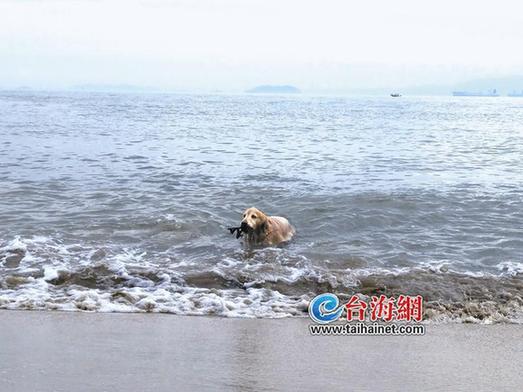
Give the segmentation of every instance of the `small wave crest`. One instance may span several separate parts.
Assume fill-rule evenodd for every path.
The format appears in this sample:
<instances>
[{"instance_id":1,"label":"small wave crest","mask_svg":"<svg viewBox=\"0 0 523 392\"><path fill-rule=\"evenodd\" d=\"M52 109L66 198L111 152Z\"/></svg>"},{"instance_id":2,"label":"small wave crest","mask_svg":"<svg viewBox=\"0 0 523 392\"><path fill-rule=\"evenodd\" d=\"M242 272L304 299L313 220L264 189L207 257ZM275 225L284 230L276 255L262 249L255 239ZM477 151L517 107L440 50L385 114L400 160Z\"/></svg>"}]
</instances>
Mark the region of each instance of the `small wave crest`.
<instances>
[{"instance_id":1,"label":"small wave crest","mask_svg":"<svg viewBox=\"0 0 523 392\"><path fill-rule=\"evenodd\" d=\"M352 268L341 262L314 261L295 250L287 248L269 248L251 251L225 249L223 255L211 264L207 260L181 258L168 252L151 253L142 249L121 248L108 246L104 248L72 243L45 237L15 238L0 245L0 308L7 309L119 312L158 312L188 315L215 315L227 317L283 317L306 316L308 302L319 293L332 292L344 299L357 292L365 296L380 295L423 295L425 303L425 319L434 322L523 322L523 290L522 267L520 263L502 261L496 268L499 273L482 273L455 269L451 263L429 263L421 265L390 268L363 265L360 259Z\"/></svg>"}]
</instances>

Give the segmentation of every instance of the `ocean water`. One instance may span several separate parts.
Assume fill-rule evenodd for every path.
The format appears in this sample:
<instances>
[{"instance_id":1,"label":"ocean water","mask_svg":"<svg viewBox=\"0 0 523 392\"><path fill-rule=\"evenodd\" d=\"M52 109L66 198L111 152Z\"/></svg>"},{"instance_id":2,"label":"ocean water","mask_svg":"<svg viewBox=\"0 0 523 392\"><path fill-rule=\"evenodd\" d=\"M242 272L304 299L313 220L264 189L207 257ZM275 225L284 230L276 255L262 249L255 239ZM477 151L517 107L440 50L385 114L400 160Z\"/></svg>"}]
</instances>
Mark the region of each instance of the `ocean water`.
<instances>
[{"instance_id":1,"label":"ocean water","mask_svg":"<svg viewBox=\"0 0 523 392\"><path fill-rule=\"evenodd\" d=\"M523 322L523 98L405 97L401 98L282 96L0 92L0 308L94 311L149 312L240 317L306 316L307 302L318 293L333 292L345 298L353 294L423 295L428 321ZM298 230L295 239L284 246L248 249L225 229L238 224L242 210L252 205L271 215L285 215Z\"/></svg>"}]
</instances>

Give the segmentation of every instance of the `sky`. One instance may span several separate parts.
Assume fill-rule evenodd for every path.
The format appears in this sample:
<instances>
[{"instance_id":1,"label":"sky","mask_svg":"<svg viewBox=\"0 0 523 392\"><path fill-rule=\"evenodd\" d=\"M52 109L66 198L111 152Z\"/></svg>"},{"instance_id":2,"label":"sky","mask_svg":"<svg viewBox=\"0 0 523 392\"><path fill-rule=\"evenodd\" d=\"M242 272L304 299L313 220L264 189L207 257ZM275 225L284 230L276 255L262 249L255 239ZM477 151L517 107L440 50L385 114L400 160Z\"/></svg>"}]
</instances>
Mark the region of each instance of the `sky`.
<instances>
[{"instance_id":1,"label":"sky","mask_svg":"<svg viewBox=\"0 0 523 392\"><path fill-rule=\"evenodd\" d=\"M469 79L523 74L523 3L513 0L482 1L346 0L146 0L0 0L0 87L31 86L41 88L63 88L85 84L126 84L173 90L240 91L261 84L293 84L306 91L335 91L443 84L448 85Z\"/></svg>"}]
</instances>

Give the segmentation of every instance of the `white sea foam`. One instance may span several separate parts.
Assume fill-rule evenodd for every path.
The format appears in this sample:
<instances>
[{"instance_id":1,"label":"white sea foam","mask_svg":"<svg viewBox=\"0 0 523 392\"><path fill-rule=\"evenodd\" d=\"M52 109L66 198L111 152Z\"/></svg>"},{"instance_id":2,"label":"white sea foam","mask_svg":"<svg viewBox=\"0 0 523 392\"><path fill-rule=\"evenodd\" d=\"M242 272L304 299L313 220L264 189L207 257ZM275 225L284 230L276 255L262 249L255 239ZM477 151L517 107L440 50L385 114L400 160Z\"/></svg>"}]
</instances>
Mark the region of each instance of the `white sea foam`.
<instances>
[{"instance_id":1,"label":"white sea foam","mask_svg":"<svg viewBox=\"0 0 523 392\"><path fill-rule=\"evenodd\" d=\"M523 262L522 262L505 261L505 262L498 263L497 268L503 276L505 274L510 276L514 276L523 274Z\"/></svg>"},{"instance_id":2,"label":"white sea foam","mask_svg":"<svg viewBox=\"0 0 523 392\"><path fill-rule=\"evenodd\" d=\"M212 266L199 267L198 259L190 260L179 259L165 263L163 256L150 254L142 249L107 247L103 250L77 244L68 244L46 237L23 238L15 237L0 248L1 252L22 252L23 259L19 266L8 273L0 273L0 309L35 309L75 311L122 312L161 312L185 315L214 315L226 317L288 317L305 316L308 302L314 295L325 290L348 294L360 290L360 280L370 277L387 280L387 276L398 278L430 273L442 277L465 276L490 279L513 278L522 273L522 263L502 262L489 272L461 271L458 263L443 260L412 266L390 268L374 266L349 269L332 269L332 263L314 263L306 257L281 248L262 249L248 258L243 258L242 252L225 255ZM432 322L522 322L521 301L515 293L505 293L506 298L496 305L471 299L469 303L454 304L430 304L427 315Z\"/></svg>"},{"instance_id":3,"label":"white sea foam","mask_svg":"<svg viewBox=\"0 0 523 392\"><path fill-rule=\"evenodd\" d=\"M13 240L9 241L6 245L0 248L0 251L4 252L21 250L22 251L27 251L27 242L30 241L26 239L24 240L19 236L15 236Z\"/></svg>"}]
</instances>

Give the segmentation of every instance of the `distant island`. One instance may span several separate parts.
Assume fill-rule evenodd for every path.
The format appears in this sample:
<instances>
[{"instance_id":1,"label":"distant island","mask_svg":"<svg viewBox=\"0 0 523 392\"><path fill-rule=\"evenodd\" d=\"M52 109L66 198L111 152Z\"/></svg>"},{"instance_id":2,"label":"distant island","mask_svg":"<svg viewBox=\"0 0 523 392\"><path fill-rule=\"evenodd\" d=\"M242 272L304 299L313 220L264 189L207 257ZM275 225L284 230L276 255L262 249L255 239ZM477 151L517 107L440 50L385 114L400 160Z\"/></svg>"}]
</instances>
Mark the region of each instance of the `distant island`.
<instances>
[{"instance_id":1,"label":"distant island","mask_svg":"<svg viewBox=\"0 0 523 392\"><path fill-rule=\"evenodd\" d=\"M289 85L260 85L246 91L248 93L283 94L293 94L302 93L299 89L293 86Z\"/></svg>"}]
</instances>

